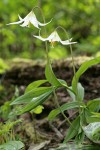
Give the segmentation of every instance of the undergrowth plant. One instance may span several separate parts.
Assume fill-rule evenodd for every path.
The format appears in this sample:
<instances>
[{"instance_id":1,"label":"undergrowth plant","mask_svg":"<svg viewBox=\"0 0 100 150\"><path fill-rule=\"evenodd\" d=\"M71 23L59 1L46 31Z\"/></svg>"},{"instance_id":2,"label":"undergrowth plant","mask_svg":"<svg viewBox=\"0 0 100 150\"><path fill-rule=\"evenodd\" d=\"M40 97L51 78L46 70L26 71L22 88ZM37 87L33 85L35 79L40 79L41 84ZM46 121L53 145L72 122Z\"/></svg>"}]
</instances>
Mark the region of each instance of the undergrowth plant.
<instances>
[{"instance_id":1,"label":"undergrowth plant","mask_svg":"<svg viewBox=\"0 0 100 150\"><path fill-rule=\"evenodd\" d=\"M49 96L53 94L56 103L58 108L55 109L51 111L48 117L50 121L54 119L60 113L62 114L69 125L69 129L67 131L64 141L64 143L68 142L71 139L75 137L75 139L78 143L82 143L84 140L85 135L91 140L96 143L100 143L100 112L99 114L100 106L100 98L95 98L97 99L89 100L86 104L84 101L84 89L79 80L82 75L86 70L92 66L97 64L100 63L100 57L97 57L88 61L84 62L80 67L76 73L74 62L72 47L71 45L76 43L77 42L72 42L72 38L69 39L69 38L66 31L63 27L59 26L47 37L47 32L45 27L45 34L43 38L40 34L40 26L45 26L51 22L45 23L45 19L41 9L37 6L32 9L32 10L23 20L23 18L19 16L19 20L18 22L10 23L7 25L16 24L22 24L19 26L26 27L31 27L31 25L35 26L39 31L39 35L32 35L36 38L45 42L46 47L46 51L47 61L45 68L45 78L47 79L35 81L29 84L26 88L25 93L21 96L15 99L11 104L12 105L18 105L23 104L22 108L18 110L17 115L20 115L26 112L31 111L37 108L41 109L42 108L37 106L41 105L40 106L47 100ZM55 42L59 42L63 45L68 45L70 48L72 60L73 68L74 75L70 87L67 83L67 82L62 79L58 79L55 75L52 68L51 61L48 54L48 40L51 44L53 48ZM58 89L59 89L62 88L66 89L66 93L67 91L71 97L71 101L66 103L61 106L59 104L56 93ZM65 114L64 111L68 110L71 109L77 109L78 111L78 116L72 121L69 120ZM44 23L40 23L37 19L34 13L35 9L39 9L42 15ZM60 29L66 34L67 40L63 41L59 36L58 32L60 32L60 30L58 29ZM44 83L49 83L48 86L44 86ZM90 130L88 126L91 126L91 130ZM98 133L99 130L99 135Z\"/></svg>"}]
</instances>

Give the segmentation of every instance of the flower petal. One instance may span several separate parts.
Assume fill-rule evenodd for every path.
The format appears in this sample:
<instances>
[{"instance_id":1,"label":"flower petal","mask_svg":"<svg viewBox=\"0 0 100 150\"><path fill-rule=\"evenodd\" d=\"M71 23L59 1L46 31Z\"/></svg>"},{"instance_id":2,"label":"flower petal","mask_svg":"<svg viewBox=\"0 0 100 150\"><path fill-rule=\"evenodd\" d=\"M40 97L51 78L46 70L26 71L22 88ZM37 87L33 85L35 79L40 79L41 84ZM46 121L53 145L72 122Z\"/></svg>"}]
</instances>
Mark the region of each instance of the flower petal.
<instances>
[{"instance_id":1,"label":"flower petal","mask_svg":"<svg viewBox=\"0 0 100 150\"><path fill-rule=\"evenodd\" d=\"M49 42L50 42L59 41L57 42L61 41L61 40L57 32L55 31L53 32L52 32L48 38Z\"/></svg>"},{"instance_id":2,"label":"flower petal","mask_svg":"<svg viewBox=\"0 0 100 150\"><path fill-rule=\"evenodd\" d=\"M23 22L23 20L20 20L20 21L7 24L8 25L19 24Z\"/></svg>"},{"instance_id":3,"label":"flower petal","mask_svg":"<svg viewBox=\"0 0 100 150\"><path fill-rule=\"evenodd\" d=\"M29 24L29 20L25 20L27 21L23 21L25 22L19 26L23 27L28 27Z\"/></svg>"},{"instance_id":4,"label":"flower petal","mask_svg":"<svg viewBox=\"0 0 100 150\"><path fill-rule=\"evenodd\" d=\"M76 42L71 42L72 38L71 39L63 41L59 41L64 45L68 45L78 43Z\"/></svg>"},{"instance_id":5,"label":"flower petal","mask_svg":"<svg viewBox=\"0 0 100 150\"><path fill-rule=\"evenodd\" d=\"M33 11L32 11L23 19L25 22L28 22L28 24L31 23L32 25L35 26L36 28L41 29L38 27L38 21ZM22 25L24 27L24 24ZM27 23L26 23L27 24ZM28 26L28 25L27 26Z\"/></svg>"},{"instance_id":6,"label":"flower petal","mask_svg":"<svg viewBox=\"0 0 100 150\"><path fill-rule=\"evenodd\" d=\"M36 28L40 29L38 26L38 21L34 18L32 17L30 20L31 24L33 24Z\"/></svg>"},{"instance_id":7,"label":"flower petal","mask_svg":"<svg viewBox=\"0 0 100 150\"><path fill-rule=\"evenodd\" d=\"M51 23L52 19L47 23L40 23L38 20L38 24L41 26L45 26L50 23Z\"/></svg>"},{"instance_id":8,"label":"flower petal","mask_svg":"<svg viewBox=\"0 0 100 150\"><path fill-rule=\"evenodd\" d=\"M23 20L20 16L18 13L19 20Z\"/></svg>"},{"instance_id":9,"label":"flower petal","mask_svg":"<svg viewBox=\"0 0 100 150\"><path fill-rule=\"evenodd\" d=\"M46 41L47 39L48 38L43 38L40 36L32 35L35 37L43 41Z\"/></svg>"}]
</instances>

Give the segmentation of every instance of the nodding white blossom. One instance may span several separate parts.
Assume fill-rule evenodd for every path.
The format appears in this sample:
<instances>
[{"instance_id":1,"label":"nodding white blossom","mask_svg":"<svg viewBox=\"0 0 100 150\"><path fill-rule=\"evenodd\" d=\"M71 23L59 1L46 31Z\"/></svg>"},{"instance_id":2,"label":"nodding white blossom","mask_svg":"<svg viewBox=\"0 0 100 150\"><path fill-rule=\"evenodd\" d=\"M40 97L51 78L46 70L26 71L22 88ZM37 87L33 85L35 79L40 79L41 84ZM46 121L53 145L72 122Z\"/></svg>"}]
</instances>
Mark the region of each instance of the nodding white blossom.
<instances>
[{"instance_id":1,"label":"nodding white blossom","mask_svg":"<svg viewBox=\"0 0 100 150\"><path fill-rule=\"evenodd\" d=\"M33 10L23 19L18 15L19 18L19 21L16 22L10 23L6 25L12 25L12 24L21 24L20 26L22 26L22 27L29 27L31 23L32 25L34 25L35 27L39 29L39 26L44 26L50 23L52 20L49 22L48 23L40 23L37 19L34 13ZM21 23L22 23L22 24Z\"/></svg>"},{"instance_id":2,"label":"nodding white blossom","mask_svg":"<svg viewBox=\"0 0 100 150\"><path fill-rule=\"evenodd\" d=\"M53 46L56 41L59 42L64 45L74 44L78 42L71 42L72 38L68 40L62 41L57 32L58 31L53 31L55 32L52 32L48 38L43 38L39 35L40 36L32 35L35 37L43 41L47 41L51 42L52 46Z\"/></svg>"}]
</instances>

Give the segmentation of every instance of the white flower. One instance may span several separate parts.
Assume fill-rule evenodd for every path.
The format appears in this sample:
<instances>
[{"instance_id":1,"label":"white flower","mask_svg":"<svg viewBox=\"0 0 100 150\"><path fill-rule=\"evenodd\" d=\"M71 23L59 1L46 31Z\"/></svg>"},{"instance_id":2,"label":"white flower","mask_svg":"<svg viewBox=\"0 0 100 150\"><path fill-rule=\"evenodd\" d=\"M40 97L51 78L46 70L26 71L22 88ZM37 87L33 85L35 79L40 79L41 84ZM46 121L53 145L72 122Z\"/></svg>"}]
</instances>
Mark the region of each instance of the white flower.
<instances>
[{"instance_id":1,"label":"white flower","mask_svg":"<svg viewBox=\"0 0 100 150\"><path fill-rule=\"evenodd\" d=\"M77 42L71 42L72 38L68 40L62 41L59 36L57 32L58 31L53 31L55 32L52 32L48 38L43 38L39 35L40 36L32 35L35 37L43 41L47 41L51 42L52 46L54 46L52 45L56 42L55 41L59 42L64 45L75 44Z\"/></svg>"},{"instance_id":2,"label":"white flower","mask_svg":"<svg viewBox=\"0 0 100 150\"><path fill-rule=\"evenodd\" d=\"M39 26L44 26L50 23L51 21L47 23L40 23L37 19L33 11L31 11L23 20L18 14L19 20L18 22L15 22L7 24L7 25L18 24L23 23L19 26L25 27L29 27L30 25L31 24L35 26L37 28L39 28Z\"/></svg>"}]
</instances>

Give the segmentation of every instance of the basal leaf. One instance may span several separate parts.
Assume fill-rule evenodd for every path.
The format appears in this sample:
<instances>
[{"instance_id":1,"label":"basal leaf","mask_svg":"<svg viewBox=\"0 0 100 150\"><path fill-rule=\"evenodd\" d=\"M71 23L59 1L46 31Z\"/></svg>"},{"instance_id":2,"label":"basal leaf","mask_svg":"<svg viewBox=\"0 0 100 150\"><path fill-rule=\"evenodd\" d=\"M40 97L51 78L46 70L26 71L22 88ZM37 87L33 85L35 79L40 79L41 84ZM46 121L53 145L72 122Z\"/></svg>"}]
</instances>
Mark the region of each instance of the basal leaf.
<instances>
[{"instance_id":1,"label":"basal leaf","mask_svg":"<svg viewBox=\"0 0 100 150\"><path fill-rule=\"evenodd\" d=\"M75 93L77 93L77 84L81 75L90 67L93 65L95 65L99 63L100 63L100 57L96 57L98 58L95 58L91 60L84 62L76 73L74 77L73 76L72 84L72 88Z\"/></svg>"},{"instance_id":2,"label":"basal leaf","mask_svg":"<svg viewBox=\"0 0 100 150\"><path fill-rule=\"evenodd\" d=\"M50 83L54 86L59 87L57 86L61 86L61 84L57 78L56 77L52 69L52 67L50 63L47 63L45 71L45 74L46 78L48 81Z\"/></svg>"},{"instance_id":3,"label":"basal leaf","mask_svg":"<svg viewBox=\"0 0 100 150\"><path fill-rule=\"evenodd\" d=\"M80 84L82 83L78 83L77 85L78 95L78 99L79 101L83 101L84 97L84 89L82 85Z\"/></svg>"},{"instance_id":4,"label":"basal leaf","mask_svg":"<svg viewBox=\"0 0 100 150\"><path fill-rule=\"evenodd\" d=\"M32 90L19 97L13 101L10 105L20 104L29 103L31 102L34 97L37 97L47 92L50 92L48 91L52 89L52 87L39 87L37 88Z\"/></svg>"},{"instance_id":5,"label":"basal leaf","mask_svg":"<svg viewBox=\"0 0 100 150\"><path fill-rule=\"evenodd\" d=\"M80 100L81 102L84 98L84 89L81 84L82 83L78 83L77 86L77 93L79 102ZM73 91L72 88L71 86L69 91L69 87L67 90L73 101L76 101L77 99L76 98L76 94L73 92L71 91Z\"/></svg>"},{"instance_id":6,"label":"basal leaf","mask_svg":"<svg viewBox=\"0 0 100 150\"><path fill-rule=\"evenodd\" d=\"M29 84L27 87L25 91L25 93L29 92L29 91L34 89L47 82L47 80L37 80L39 81L35 81Z\"/></svg>"},{"instance_id":7,"label":"basal leaf","mask_svg":"<svg viewBox=\"0 0 100 150\"><path fill-rule=\"evenodd\" d=\"M72 123L72 124L67 131L67 133L63 143L66 143L67 142L71 139L77 135L80 127L80 117L78 116Z\"/></svg>"},{"instance_id":8,"label":"basal leaf","mask_svg":"<svg viewBox=\"0 0 100 150\"><path fill-rule=\"evenodd\" d=\"M86 121L87 123L100 122L100 116L96 114L95 115L92 111L91 113L88 109L85 109L85 113Z\"/></svg>"},{"instance_id":9,"label":"basal leaf","mask_svg":"<svg viewBox=\"0 0 100 150\"><path fill-rule=\"evenodd\" d=\"M29 104L28 104L22 109L18 112L18 116L19 115L25 112L30 111L40 105L42 105L42 104L46 99L47 101L47 99L53 91L52 89L49 89L49 91L44 93L44 94L41 95L37 97L34 97Z\"/></svg>"},{"instance_id":10,"label":"basal leaf","mask_svg":"<svg viewBox=\"0 0 100 150\"><path fill-rule=\"evenodd\" d=\"M90 100L87 104L88 109L91 111L99 111L100 109L100 98L92 100Z\"/></svg>"},{"instance_id":11,"label":"basal leaf","mask_svg":"<svg viewBox=\"0 0 100 150\"><path fill-rule=\"evenodd\" d=\"M74 93L73 90L68 87L66 81L65 81L61 79L57 79L52 69L52 67L50 63L48 62L46 66L45 73L46 78L50 84L56 87L64 87L70 90L71 90L72 93Z\"/></svg>"}]
</instances>

